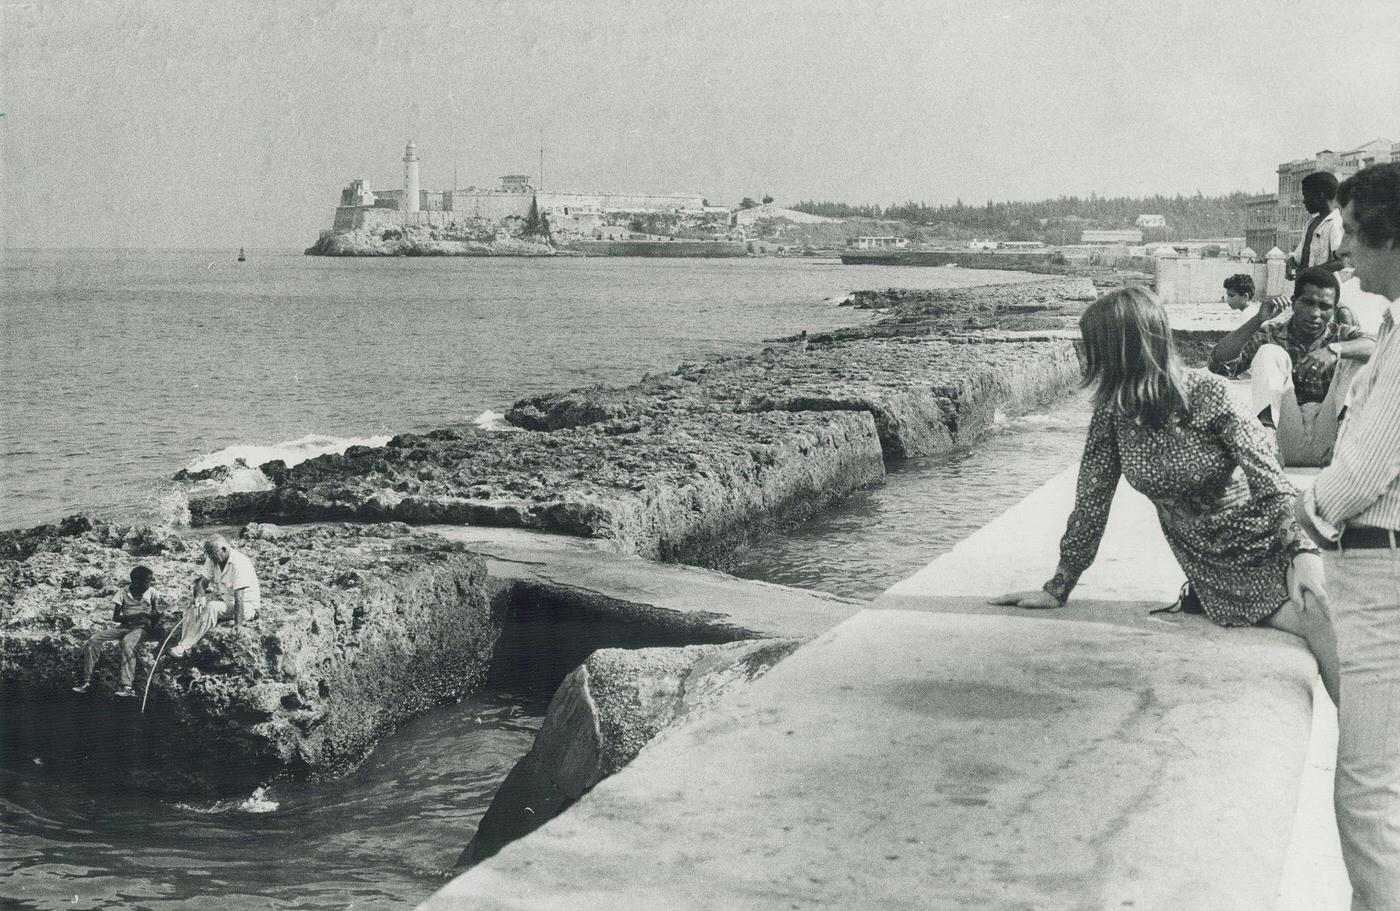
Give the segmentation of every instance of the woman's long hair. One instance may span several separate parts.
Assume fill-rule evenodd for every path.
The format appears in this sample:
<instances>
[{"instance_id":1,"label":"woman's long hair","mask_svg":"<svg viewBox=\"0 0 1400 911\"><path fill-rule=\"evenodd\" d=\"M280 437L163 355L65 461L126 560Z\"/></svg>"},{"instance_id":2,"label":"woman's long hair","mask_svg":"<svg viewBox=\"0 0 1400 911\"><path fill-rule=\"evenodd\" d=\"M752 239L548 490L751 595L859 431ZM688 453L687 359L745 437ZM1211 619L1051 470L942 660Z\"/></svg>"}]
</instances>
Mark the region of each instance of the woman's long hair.
<instances>
[{"instance_id":1,"label":"woman's long hair","mask_svg":"<svg viewBox=\"0 0 1400 911\"><path fill-rule=\"evenodd\" d=\"M1085 346L1084 386L1093 386L1095 406L1110 406L1118 416L1157 429L1185 416L1188 410L1183 369L1172 338L1166 311L1158 298L1146 288L1133 286L1115 290L1099 298L1085 310L1079 322Z\"/></svg>"}]
</instances>

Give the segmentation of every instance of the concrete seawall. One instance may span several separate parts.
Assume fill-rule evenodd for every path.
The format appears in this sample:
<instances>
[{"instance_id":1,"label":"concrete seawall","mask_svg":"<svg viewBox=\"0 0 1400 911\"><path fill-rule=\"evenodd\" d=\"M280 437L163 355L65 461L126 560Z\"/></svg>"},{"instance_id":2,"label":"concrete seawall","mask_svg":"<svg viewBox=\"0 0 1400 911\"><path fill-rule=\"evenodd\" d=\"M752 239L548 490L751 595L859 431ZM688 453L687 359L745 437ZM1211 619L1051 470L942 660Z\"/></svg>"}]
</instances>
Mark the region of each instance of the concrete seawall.
<instances>
[{"instance_id":1,"label":"concrete seawall","mask_svg":"<svg viewBox=\"0 0 1400 911\"><path fill-rule=\"evenodd\" d=\"M1272 631L1218 629L1200 618L1146 614L1174 596L1181 575L1160 534L1152 505L1128 488L1119 491L1100 556L1065 610L1033 612L987 607L986 595L1034 586L1049 574L1075 485L1072 468L887 594L704 712L660 733L625 769L598 784L564 814L456 879L421 907L426 909L681 908L1000 908L1273 909L1290 842L1310 731L1315 665L1298 639Z\"/></svg>"}]
</instances>

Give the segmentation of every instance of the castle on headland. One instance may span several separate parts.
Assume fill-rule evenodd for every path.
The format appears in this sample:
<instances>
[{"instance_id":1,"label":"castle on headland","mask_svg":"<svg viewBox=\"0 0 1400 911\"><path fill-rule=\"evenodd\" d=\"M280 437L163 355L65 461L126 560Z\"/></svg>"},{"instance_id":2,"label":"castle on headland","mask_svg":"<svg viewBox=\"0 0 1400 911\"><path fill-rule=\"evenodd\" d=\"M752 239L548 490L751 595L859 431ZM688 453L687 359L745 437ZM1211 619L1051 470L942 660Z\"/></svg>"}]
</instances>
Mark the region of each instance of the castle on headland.
<instances>
[{"instance_id":1,"label":"castle on headland","mask_svg":"<svg viewBox=\"0 0 1400 911\"><path fill-rule=\"evenodd\" d=\"M443 228L470 221L503 223L511 218L528 219L533 209L547 218L552 232L588 236L604 227L604 213L673 213L696 215L730 211L726 208L708 206L699 194L609 194L549 191L531 186L529 175L504 175L495 189L469 187L464 189L432 190L420 188L418 149L411 140L405 148L402 188L374 191L366 179L356 179L343 189L332 228L335 233L412 227Z\"/></svg>"}]
</instances>

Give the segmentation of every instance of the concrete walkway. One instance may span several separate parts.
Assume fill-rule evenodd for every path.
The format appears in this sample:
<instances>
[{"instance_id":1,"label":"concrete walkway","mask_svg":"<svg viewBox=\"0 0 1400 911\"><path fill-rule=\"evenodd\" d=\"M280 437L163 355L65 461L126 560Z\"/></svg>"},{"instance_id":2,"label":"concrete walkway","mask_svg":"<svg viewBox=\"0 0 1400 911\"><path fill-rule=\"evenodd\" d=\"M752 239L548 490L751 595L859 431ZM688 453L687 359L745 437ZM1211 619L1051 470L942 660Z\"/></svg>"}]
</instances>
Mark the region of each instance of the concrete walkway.
<instances>
[{"instance_id":1,"label":"concrete walkway","mask_svg":"<svg viewBox=\"0 0 1400 911\"><path fill-rule=\"evenodd\" d=\"M1065 610L1033 612L988 607L987 594L1036 586L1050 574L1073 494L1074 470L1065 472L923 570L803 648L713 711L661 734L625 770L604 781L565 814L449 884L422 907L431 909L742 908L1274 909L1286 858L1326 845L1291 840L1313 725L1314 664L1298 639L1268 630L1223 630L1197 618L1149 616L1148 608L1173 600L1182 575L1163 543L1151 504L1126 487L1119 492L1099 559Z\"/></svg>"}]
</instances>

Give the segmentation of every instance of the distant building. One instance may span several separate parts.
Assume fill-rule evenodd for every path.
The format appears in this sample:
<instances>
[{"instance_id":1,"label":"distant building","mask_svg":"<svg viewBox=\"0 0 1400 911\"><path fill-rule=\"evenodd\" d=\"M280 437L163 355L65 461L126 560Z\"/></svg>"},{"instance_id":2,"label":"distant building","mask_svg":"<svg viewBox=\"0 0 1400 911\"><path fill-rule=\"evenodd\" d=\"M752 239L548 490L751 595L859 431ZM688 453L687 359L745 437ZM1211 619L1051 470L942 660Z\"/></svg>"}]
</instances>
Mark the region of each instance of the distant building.
<instances>
[{"instance_id":1,"label":"distant building","mask_svg":"<svg viewBox=\"0 0 1400 911\"><path fill-rule=\"evenodd\" d=\"M1081 232L1081 243L1099 245L1140 245L1143 241L1143 235L1141 230L1133 229L1122 229L1118 230L1085 230Z\"/></svg>"},{"instance_id":2,"label":"distant building","mask_svg":"<svg viewBox=\"0 0 1400 911\"><path fill-rule=\"evenodd\" d=\"M998 242L990 239L986 240L977 240L975 239L969 242L968 247L972 250L991 251L997 249Z\"/></svg>"},{"instance_id":3,"label":"distant building","mask_svg":"<svg viewBox=\"0 0 1400 911\"><path fill-rule=\"evenodd\" d=\"M1041 241L1000 241L996 243L996 249L1024 250L1045 248L1046 244Z\"/></svg>"},{"instance_id":4,"label":"distant building","mask_svg":"<svg viewBox=\"0 0 1400 911\"><path fill-rule=\"evenodd\" d=\"M1245 240L1246 246L1256 252L1258 256L1264 256L1273 248L1283 246L1284 241L1280 236L1278 225L1278 197L1275 193L1252 197L1246 201L1246 213Z\"/></svg>"},{"instance_id":5,"label":"distant building","mask_svg":"<svg viewBox=\"0 0 1400 911\"><path fill-rule=\"evenodd\" d=\"M895 236L860 236L848 240L847 246L860 249L905 248L909 243L907 238Z\"/></svg>"},{"instance_id":6,"label":"distant building","mask_svg":"<svg viewBox=\"0 0 1400 911\"><path fill-rule=\"evenodd\" d=\"M1138 228L1166 228L1166 219L1164 215L1158 214L1140 214L1136 219L1135 223Z\"/></svg>"},{"instance_id":7,"label":"distant building","mask_svg":"<svg viewBox=\"0 0 1400 911\"><path fill-rule=\"evenodd\" d=\"M351 182L349 186L343 189L340 206L374 206L376 201L375 195L370 188L368 181L364 179L356 179Z\"/></svg>"}]
</instances>

